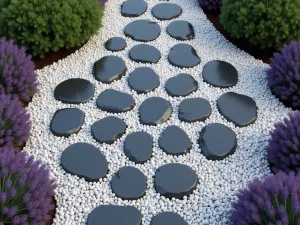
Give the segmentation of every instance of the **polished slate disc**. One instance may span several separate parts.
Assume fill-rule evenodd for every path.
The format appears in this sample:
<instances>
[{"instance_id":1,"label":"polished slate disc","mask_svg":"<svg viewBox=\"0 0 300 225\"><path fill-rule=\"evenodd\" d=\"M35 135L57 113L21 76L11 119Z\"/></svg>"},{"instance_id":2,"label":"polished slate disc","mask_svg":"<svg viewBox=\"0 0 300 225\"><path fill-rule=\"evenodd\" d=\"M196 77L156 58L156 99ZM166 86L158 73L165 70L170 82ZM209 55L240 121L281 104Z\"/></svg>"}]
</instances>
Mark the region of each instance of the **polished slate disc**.
<instances>
[{"instance_id":1,"label":"polished slate disc","mask_svg":"<svg viewBox=\"0 0 300 225\"><path fill-rule=\"evenodd\" d=\"M177 44L171 48L168 58L169 62L174 66L181 68L191 68L199 64L201 60L196 51L191 45L185 44Z\"/></svg>"},{"instance_id":2,"label":"polished slate disc","mask_svg":"<svg viewBox=\"0 0 300 225\"><path fill-rule=\"evenodd\" d=\"M172 37L178 40L184 40L182 41L194 39L195 35L193 25L186 21L179 20L177 21L173 21L172 24L171 22L167 28L167 33Z\"/></svg>"},{"instance_id":3,"label":"polished slate disc","mask_svg":"<svg viewBox=\"0 0 300 225\"><path fill-rule=\"evenodd\" d=\"M147 9L147 3L143 0L128 0L124 2L121 7L121 12L122 16L127 17L137 17L145 13Z\"/></svg>"},{"instance_id":4,"label":"polished slate disc","mask_svg":"<svg viewBox=\"0 0 300 225\"><path fill-rule=\"evenodd\" d=\"M161 31L160 26L155 22L148 20L135 20L127 25L125 28L124 32L126 36L131 38L134 40L144 42L152 41L154 40L160 35Z\"/></svg>"},{"instance_id":5,"label":"polished slate disc","mask_svg":"<svg viewBox=\"0 0 300 225\"><path fill-rule=\"evenodd\" d=\"M130 50L129 54L129 58L134 61L136 62L145 63L149 63L151 64L156 63L160 60L161 56L161 55L160 51L156 48L150 45L144 44L138 44L140 45L136 45Z\"/></svg>"},{"instance_id":6,"label":"polished slate disc","mask_svg":"<svg viewBox=\"0 0 300 225\"><path fill-rule=\"evenodd\" d=\"M105 47L106 49L111 51L114 52L120 51L125 49L127 45L125 39L121 37L114 37L112 38L107 41L106 40Z\"/></svg>"},{"instance_id":7,"label":"polished slate disc","mask_svg":"<svg viewBox=\"0 0 300 225\"><path fill-rule=\"evenodd\" d=\"M182 9L179 5L170 3L161 3L159 4L158 4L152 8L152 15L156 18L160 20L168 20L173 19L179 17L182 13Z\"/></svg>"},{"instance_id":8,"label":"polished slate disc","mask_svg":"<svg viewBox=\"0 0 300 225\"><path fill-rule=\"evenodd\" d=\"M197 90L198 86L198 83L191 75L182 73L174 77L168 79L165 85L165 88L168 94L172 96L186 96Z\"/></svg>"},{"instance_id":9,"label":"polished slate disc","mask_svg":"<svg viewBox=\"0 0 300 225\"><path fill-rule=\"evenodd\" d=\"M188 225L188 224L182 217L175 213L171 212L162 212L153 217L151 221L150 225Z\"/></svg>"}]
</instances>

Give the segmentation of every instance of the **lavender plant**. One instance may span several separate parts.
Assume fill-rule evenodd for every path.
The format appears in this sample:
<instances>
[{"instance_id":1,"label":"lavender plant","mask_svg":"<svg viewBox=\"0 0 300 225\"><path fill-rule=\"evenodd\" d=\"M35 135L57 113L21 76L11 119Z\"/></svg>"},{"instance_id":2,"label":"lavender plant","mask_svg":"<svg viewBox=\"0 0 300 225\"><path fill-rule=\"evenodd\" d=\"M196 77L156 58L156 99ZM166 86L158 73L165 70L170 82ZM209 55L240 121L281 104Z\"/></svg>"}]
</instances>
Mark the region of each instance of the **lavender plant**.
<instances>
[{"instance_id":1,"label":"lavender plant","mask_svg":"<svg viewBox=\"0 0 300 225\"><path fill-rule=\"evenodd\" d=\"M201 7L202 7L208 10L209 11L215 12L219 12L221 8L222 4L222 0L198 0Z\"/></svg>"},{"instance_id":2,"label":"lavender plant","mask_svg":"<svg viewBox=\"0 0 300 225\"><path fill-rule=\"evenodd\" d=\"M18 98L9 95L1 94L0 95L0 147L6 146L13 147L13 146L18 147L22 146L27 140L29 136L31 127L30 117L25 108L24 110Z\"/></svg>"},{"instance_id":3,"label":"lavender plant","mask_svg":"<svg viewBox=\"0 0 300 225\"><path fill-rule=\"evenodd\" d=\"M238 201L233 204L233 210L230 219L231 224L236 225L300 225L300 176L297 176L292 172L288 174L281 172L280 173L266 177L264 181L256 179L251 183L249 185L247 189L239 191L238 196Z\"/></svg>"},{"instance_id":4,"label":"lavender plant","mask_svg":"<svg viewBox=\"0 0 300 225\"><path fill-rule=\"evenodd\" d=\"M283 103L296 109L300 109L300 48L300 42L293 42L289 45L285 45L285 46L280 53L275 53L274 57L271 60L270 68L267 73L268 84L275 96L277 96Z\"/></svg>"},{"instance_id":5,"label":"lavender plant","mask_svg":"<svg viewBox=\"0 0 300 225\"><path fill-rule=\"evenodd\" d=\"M14 149L6 147L1 147L0 154L0 225L7 225L11 224L16 225L44 225L46 221L50 219L48 213L55 208L52 202L52 198L54 194L55 185L53 180L49 178L49 170L39 161L34 161L34 157L28 157L25 152L15 153Z\"/></svg>"},{"instance_id":6,"label":"lavender plant","mask_svg":"<svg viewBox=\"0 0 300 225\"><path fill-rule=\"evenodd\" d=\"M108 0L99 0L100 3L103 7L105 5Z\"/></svg>"}]
</instances>

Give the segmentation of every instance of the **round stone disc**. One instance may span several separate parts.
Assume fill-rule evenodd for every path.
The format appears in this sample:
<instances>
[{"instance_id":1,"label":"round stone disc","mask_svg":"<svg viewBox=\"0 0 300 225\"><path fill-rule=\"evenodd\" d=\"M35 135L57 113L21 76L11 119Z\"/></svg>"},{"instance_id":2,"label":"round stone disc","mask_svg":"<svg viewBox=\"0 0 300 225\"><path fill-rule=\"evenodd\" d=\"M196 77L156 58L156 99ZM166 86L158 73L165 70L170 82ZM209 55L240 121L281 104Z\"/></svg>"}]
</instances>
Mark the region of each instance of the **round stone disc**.
<instances>
[{"instance_id":1,"label":"round stone disc","mask_svg":"<svg viewBox=\"0 0 300 225\"><path fill-rule=\"evenodd\" d=\"M107 41L106 40L105 47L106 49L111 51L114 52L120 51L125 49L127 45L125 39L121 37L114 37L112 38Z\"/></svg>"},{"instance_id":2,"label":"round stone disc","mask_svg":"<svg viewBox=\"0 0 300 225\"><path fill-rule=\"evenodd\" d=\"M111 182L111 186L113 193L115 193L118 197L123 199L124 200L136 200L143 197L145 195L147 186L147 180L144 174L138 169L134 167L126 166L128 167L123 167L112 177Z\"/></svg>"},{"instance_id":3,"label":"round stone disc","mask_svg":"<svg viewBox=\"0 0 300 225\"><path fill-rule=\"evenodd\" d=\"M199 64L201 60L196 51L193 47L187 44L177 44L171 48L168 58L169 62L174 66L181 68L190 68L195 66Z\"/></svg>"},{"instance_id":4,"label":"round stone disc","mask_svg":"<svg viewBox=\"0 0 300 225\"><path fill-rule=\"evenodd\" d=\"M218 60L208 62L204 67L203 70L203 80L209 84L215 87L226 88L231 87L236 85L238 81L238 73L234 66L226 62Z\"/></svg>"},{"instance_id":5,"label":"round stone disc","mask_svg":"<svg viewBox=\"0 0 300 225\"><path fill-rule=\"evenodd\" d=\"M152 13L154 17L160 20L168 20L173 19L179 17L182 13L182 9L179 5L170 3L161 3L159 4L158 4L152 8Z\"/></svg>"},{"instance_id":6,"label":"round stone disc","mask_svg":"<svg viewBox=\"0 0 300 225\"><path fill-rule=\"evenodd\" d=\"M147 3L143 0L128 0L124 2L121 7L121 12L122 16L127 17L137 17L145 13L147 9Z\"/></svg>"},{"instance_id":7,"label":"round stone disc","mask_svg":"<svg viewBox=\"0 0 300 225\"><path fill-rule=\"evenodd\" d=\"M182 217L175 213L171 212L162 212L152 218L150 225L188 225L188 224Z\"/></svg>"},{"instance_id":8,"label":"round stone disc","mask_svg":"<svg viewBox=\"0 0 300 225\"><path fill-rule=\"evenodd\" d=\"M198 86L198 83L191 75L187 74L180 74L176 76L168 79L165 86L167 93L172 96L186 96L193 92L197 90Z\"/></svg>"},{"instance_id":9,"label":"round stone disc","mask_svg":"<svg viewBox=\"0 0 300 225\"><path fill-rule=\"evenodd\" d=\"M136 62L145 63L149 63L151 64L156 63L160 60L161 56L161 55L160 51L156 48L150 45L144 44L140 44L135 46L130 50L129 54L129 58L134 61Z\"/></svg>"},{"instance_id":10,"label":"round stone disc","mask_svg":"<svg viewBox=\"0 0 300 225\"><path fill-rule=\"evenodd\" d=\"M177 21L173 21L172 24L171 22L167 28L167 33L172 37L178 40L184 40L182 41L194 39L195 35L193 25L186 21L179 20Z\"/></svg>"},{"instance_id":11,"label":"round stone disc","mask_svg":"<svg viewBox=\"0 0 300 225\"><path fill-rule=\"evenodd\" d=\"M125 28L124 32L126 36L131 38L134 40L144 42L152 41L154 40L160 35L161 31L160 26L155 22L148 20L135 20L127 25Z\"/></svg>"}]
</instances>

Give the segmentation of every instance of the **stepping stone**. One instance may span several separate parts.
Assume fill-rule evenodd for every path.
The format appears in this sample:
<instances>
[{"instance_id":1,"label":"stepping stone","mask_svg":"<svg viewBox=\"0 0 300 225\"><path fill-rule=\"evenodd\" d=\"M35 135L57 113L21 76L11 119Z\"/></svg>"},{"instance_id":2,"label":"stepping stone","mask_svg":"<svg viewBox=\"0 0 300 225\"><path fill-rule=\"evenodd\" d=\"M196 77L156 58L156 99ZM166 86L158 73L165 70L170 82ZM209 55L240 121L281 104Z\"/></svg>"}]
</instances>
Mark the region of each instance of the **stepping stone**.
<instances>
[{"instance_id":1,"label":"stepping stone","mask_svg":"<svg viewBox=\"0 0 300 225\"><path fill-rule=\"evenodd\" d=\"M191 76L187 74L182 73L174 77L168 79L165 86L167 93L172 96L186 96L193 92L197 90L198 86L198 82Z\"/></svg>"},{"instance_id":2,"label":"stepping stone","mask_svg":"<svg viewBox=\"0 0 300 225\"><path fill-rule=\"evenodd\" d=\"M138 94L147 93L152 91L156 89L159 85L160 84L159 77L155 72L154 70L148 67L141 67L136 69L129 75L128 79L128 83L131 89L135 90Z\"/></svg>"},{"instance_id":3,"label":"stepping stone","mask_svg":"<svg viewBox=\"0 0 300 225\"><path fill-rule=\"evenodd\" d=\"M81 110L76 108L67 108L65 109L61 109L56 111L51 122L50 127L51 132L55 135L58 136L68 137L72 134L78 133L82 126L84 122L85 117L85 113Z\"/></svg>"},{"instance_id":4,"label":"stepping stone","mask_svg":"<svg viewBox=\"0 0 300 225\"><path fill-rule=\"evenodd\" d=\"M160 60L161 56L161 55L160 51L156 48L150 45L144 44L140 44L135 46L130 50L129 54L129 58L134 61L136 62L145 63L156 63Z\"/></svg>"},{"instance_id":5,"label":"stepping stone","mask_svg":"<svg viewBox=\"0 0 300 225\"><path fill-rule=\"evenodd\" d=\"M147 180L144 174L138 169L134 167L126 166L128 167L123 167L112 177L111 182L111 186L113 193L115 193L117 197L121 198L124 200L136 200L143 197L145 195L147 186Z\"/></svg>"},{"instance_id":6,"label":"stepping stone","mask_svg":"<svg viewBox=\"0 0 300 225\"><path fill-rule=\"evenodd\" d=\"M124 2L121 7L121 12L122 16L127 17L137 17L145 13L148 7L146 2L142 0L128 0Z\"/></svg>"},{"instance_id":7,"label":"stepping stone","mask_svg":"<svg viewBox=\"0 0 300 225\"><path fill-rule=\"evenodd\" d=\"M184 221L184 219L182 217L175 213L171 212L162 212L152 218L150 225L188 225L188 223Z\"/></svg>"},{"instance_id":8,"label":"stepping stone","mask_svg":"<svg viewBox=\"0 0 300 225\"><path fill-rule=\"evenodd\" d=\"M95 79L104 83L110 83L114 81L115 80L119 79L124 75L126 74L127 68L123 59L117 56L106 56L98 60L94 65L93 72Z\"/></svg>"},{"instance_id":9,"label":"stepping stone","mask_svg":"<svg viewBox=\"0 0 300 225\"><path fill-rule=\"evenodd\" d=\"M135 101L133 97L129 94L118 91L111 89L107 89L100 94L97 100L97 107L104 111L112 112L115 113L126 112L132 110L135 105Z\"/></svg>"},{"instance_id":10,"label":"stepping stone","mask_svg":"<svg viewBox=\"0 0 300 225\"><path fill-rule=\"evenodd\" d=\"M128 206L108 205L101 205L95 209L88 215L87 224L88 225L101 225L99 224L106 225L141 225L142 221L142 215L138 209L132 206Z\"/></svg>"},{"instance_id":11,"label":"stepping stone","mask_svg":"<svg viewBox=\"0 0 300 225\"><path fill-rule=\"evenodd\" d=\"M171 48L168 58L169 62L174 66L176 66L180 68L190 68L195 66L199 64L201 60L197 54L196 50L191 46L187 44L177 44Z\"/></svg>"},{"instance_id":12,"label":"stepping stone","mask_svg":"<svg viewBox=\"0 0 300 225\"><path fill-rule=\"evenodd\" d=\"M234 153L236 149L237 145L237 142L236 135L233 130L222 124L217 123L213 123L206 126L202 129L200 133L199 144L202 153L207 159L212 160L221 160Z\"/></svg>"},{"instance_id":13,"label":"stepping stone","mask_svg":"<svg viewBox=\"0 0 300 225\"><path fill-rule=\"evenodd\" d=\"M247 96L239 94L233 92L229 92L224 94L217 100L217 106L220 113L228 120L236 125L240 127L242 127L246 126L255 122L257 118L257 109L256 102L251 98Z\"/></svg>"},{"instance_id":14,"label":"stepping stone","mask_svg":"<svg viewBox=\"0 0 300 225\"><path fill-rule=\"evenodd\" d=\"M140 122L143 124L148 125L156 125L161 124L167 121L170 117L173 111L172 109L172 105L166 100L160 97L151 97L147 99L141 104L139 111Z\"/></svg>"},{"instance_id":15,"label":"stepping stone","mask_svg":"<svg viewBox=\"0 0 300 225\"><path fill-rule=\"evenodd\" d=\"M121 37L114 37L112 38L107 41L106 40L105 47L106 49L111 51L114 52L120 51L125 49L127 45L125 39ZM141 0L137 0L139 1Z\"/></svg>"},{"instance_id":16,"label":"stepping stone","mask_svg":"<svg viewBox=\"0 0 300 225\"><path fill-rule=\"evenodd\" d=\"M148 20L135 20L127 25L125 28L124 32L126 36L131 38L134 40L144 42L152 41L156 39L160 34L161 33L161 29L159 25L155 22Z\"/></svg>"},{"instance_id":17,"label":"stepping stone","mask_svg":"<svg viewBox=\"0 0 300 225\"><path fill-rule=\"evenodd\" d=\"M168 20L173 19L179 17L182 13L182 9L179 5L170 3L161 3L159 4L158 4L152 8L152 13L155 18L159 20Z\"/></svg>"},{"instance_id":18,"label":"stepping stone","mask_svg":"<svg viewBox=\"0 0 300 225\"><path fill-rule=\"evenodd\" d=\"M186 21L177 20L179 21L175 21L169 24L167 28L167 33L172 37L178 40L184 40L182 41L194 39L195 35L193 25Z\"/></svg>"},{"instance_id":19,"label":"stepping stone","mask_svg":"<svg viewBox=\"0 0 300 225\"><path fill-rule=\"evenodd\" d=\"M153 138L148 133L144 132L135 132L128 135L125 140L124 147L124 152L127 157L132 161L139 164L146 162L147 160L151 158L152 154L153 144Z\"/></svg>"},{"instance_id":20,"label":"stepping stone","mask_svg":"<svg viewBox=\"0 0 300 225\"><path fill-rule=\"evenodd\" d=\"M91 182L96 181L102 178L106 175L108 171L108 167L106 159L99 149L90 144L84 143L77 143L70 146L63 151L61 158L61 165L64 170L68 173L72 174Z\"/></svg>"},{"instance_id":21,"label":"stepping stone","mask_svg":"<svg viewBox=\"0 0 300 225\"><path fill-rule=\"evenodd\" d=\"M158 193L163 196L167 198L174 198L181 199L185 196L188 196L196 189L198 181L198 177L195 171L188 166L182 164L174 163L170 163L172 164L167 164L160 167L156 170L154 181L155 183L155 188Z\"/></svg>"},{"instance_id":22,"label":"stepping stone","mask_svg":"<svg viewBox=\"0 0 300 225\"><path fill-rule=\"evenodd\" d=\"M203 70L203 80L209 84L215 87L226 88L228 88L236 85L238 81L238 73L234 66L226 62L218 60L208 62L204 67Z\"/></svg>"},{"instance_id":23,"label":"stepping stone","mask_svg":"<svg viewBox=\"0 0 300 225\"><path fill-rule=\"evenodd\" d=\"M103 143L112 144L124 134L127 126L126 125L124 121L117 117L111 116L109 116L94 123L91 128L92 132L92 135L98 142Z\"/></svg>"},{"instance_id":24,"label":"stepping stone","mask_svg":"<svg viewBox=\"0 0 300 225\"><path fill-rule=\"evenodd\" d=\"M57 86L54 91L54 95L55 99L60 101L64 103L76 104L85 103L89 101L93 98L94 94L94 85L90 82L88 80L77 78L72 78L74 79L69 79L64 81Z\"/></svg>"},{"instance_id":25,"label":"stepping stone","mask_svg":"<svg viewBox=\"0 0 300 225\"><path fill-rule=\"evenodd\" d=\"M212 109L209 102L206 100L202 98L191 98L189 99L185 99L181 102L179 106L178 117L181 121L188 122L204 121L211 115Z\"/></svg>"},{"instance_id":26,"label":"stepping stone","mask_svg":"<svg viewBox=\"0 0 300 225\"><path fill-rule=\"evenodd\" d=\"M173 155L182 155L188 153L192 147L192 143L191 141L185 132L180 128L176 126L168 126L163 132L160 137L159 140L159 145L162 150L168 154Z\"/></svg>"}]
</instances>

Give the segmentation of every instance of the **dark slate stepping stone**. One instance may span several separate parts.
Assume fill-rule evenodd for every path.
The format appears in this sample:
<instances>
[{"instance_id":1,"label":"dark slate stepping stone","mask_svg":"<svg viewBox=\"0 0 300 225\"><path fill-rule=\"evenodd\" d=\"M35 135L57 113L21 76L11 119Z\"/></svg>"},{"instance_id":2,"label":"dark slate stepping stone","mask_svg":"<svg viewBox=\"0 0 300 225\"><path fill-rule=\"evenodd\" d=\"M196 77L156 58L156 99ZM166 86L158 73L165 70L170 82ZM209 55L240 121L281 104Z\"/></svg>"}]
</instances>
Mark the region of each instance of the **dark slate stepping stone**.
<instances>
[{"instance_id":1,"label":"dark slate stepping stone","mask_svg":"<svg viewBox=\"0 0 300 225\"><path fill-rule=\"evenodd\" d=\"M91 128L92 132L92 135L98 142L103 143L111 144L121 137L125 132L127 126L126 125L124 121L117 117L111 116L109 116L94 123Z\"/></svg>"},{"instance_id":2,"label":"dark slate stepping stone","mask_svg":"<svg viewBox=\"0 0 300 225\"><path fill-rule=\"evenodd\" d=\"M111 182L111 186L113 193L115 193L118 197L123 199L124 200L136 200L144 196L146 192L147 184L147 180L144 174L138 169L134 167L126 166L128 167L123 167L112 177Z\"/></svg>"},{"instance_id":3,"label":"dark slate stepping stone","mask_svg":"<svg viewBox=\"0 0 300 225\"><path fill-rule=\"evenodd\" d=\"M124 2L121 7L121 12L122 16L127 17L137 17L145 13L147 9L147 3L143 0L128 0Z\"/></svg>"},{"instance_id":4,"label":"dark slate stepping stone","mask_svg":"<svg viewBox=\"0 0 300 225\"><path fill-rule=\"evenodd\" d=\"M188 224L182 217L175 213L171 212L163 212L153 217L151 221L150 225L188 225Z\"/></svg>"},{"instance_id":5,"label":"dark slate stepping stone","mask_svg":"<svg viewBox=\"0 0 300 225\"><path fill-rule=\"evenodd\" d=\"M190 68L195 66L199 64L201 60L197 54L196 50L191 46L187 44L177 44L171 48L168 58L169 62L174 66L176 66L182 68Z\"/></svg>"},{"instance_id":6,"label":"dark slate stepping stone","mask_svg":"<svg viewBox=\"0 0 300 225\"><path fill-rule=\"evenodd\" d=\"M159 85L160 84L159 77L155 72L154 70L148 67L141 67L136 69L129 75L128 79L128 83L131 88L131 89L135 90L138 94L147 93L156 89Z\"/></svg>"},{"instance_id":7,"label":"dark slate stepping stone","mask_svg":"<svg viewBox=\"0 0 300 225\"><path fill-rule=\"evenodd\" d=\"M173 155L180 155L188 153L192 147L192 143L191 141L185 132L180 128L176 126L168 126L163 132L159 140L159 145L162 150L168 154Z\"/></svg>"},{"instance_id":8,"label":"dark slate stepping stone","mask_svg":"<svg viewBox=\"0 0 300 225\"><path fill-rule=\"evenodd\" d=\"M213 123L206 126L201 130L200 134L199 143L201 150L202 154L208 159L213 160L221 160L234 153L236 149L237 145L237 141L235 132L233 130L222 124L217 123Z\"/></svg>"},{"instance_id":9,"label":"dark slate stepping stone","mask_svg":"<svg viewBox=\"0 0 300 225\"><path fill-rule=\"evenodd\" d=\"M167 28L167 33L172 37L178 40L184 40L182 41L194 39L195 35L193 26L189 22L185 21L178 20L178 21L171 22Z\"/></svg>"},{"instance_id":10,"label":"dark slate stepping stone","mask_svg":"<svg viewBox=\"0 0 300 225\"><path fill-rule=\"evenodd\" d=\"M172 105L166 100L160 97L153 97L146 99L141 105L139 111L140 122L143 124L148 125L156 125L161 124L167 121L171 115L173 110L172 109Z\"/></svg>"},{"instance_id":11,"label":"dark slate stepping stone","mask_svg":"<svg viewBox=\"0 0 300 225\"><path fill-rule=\"evenodd\" d=\"M187 122L205 121L211 114L212 110L209 102L206 100L202 98L189 98L191 99L186 99L181 102L179 106L178 118L182 121Z\"/></svg>"},{"instance_id":12,"label":"dark slate stepping stone","mask_svg":"<svg viewBox=\"0 0 300 225\"><path fill-rule=\"evenodd\" d=\"M95 79L104 83L110 83L114 81L115 80L119 79L124 75L126 74L127 68L123 59L117 56L106 56L95 62L93 70L94 75Z\"/></svg>"},{"instance_id":13,"label":"dark slate stepping stone","mask_svg":"<svg viewBox=\"0 0 300 225\"><path fill-rule=\"evenodd\" d=\"M198 83L191 75L182 73L174 77L168 79L165 86L167 93L172 96L186 96L193 92L197 90L198 86Z\"/></svg>"},{"instance_id":14,"label":"dark slate stepping stone","mask_svg":"<svg viewBox=\"0 0 300 225\"><path fill-rule=\"evenodd\" d=\"M238 81L238 73L234 66L226 62L218 60L208 62L204 67L203 70L203 77L204 81L211 85L215 87L226 88L231 87L236 85Z\"/></svg>"},{"instance_id":15,"label":"dark slate stepping stone","mask_svg":"<svg viewBox=\"0 0 300 225\"><path fill-rule=\"evenodd\" d=\"M135 20L127 25L125 28L124 32L126 36L131 38L134 40L144 42L152 41L154 40L160 35L161 31L160 26L155 22L148 20Z\"/></svg>"},{"instance_id":16,"label":"dark slate stepping stone","mask_svg":"<svg viewBox=\"0 0 300 225\"><path fill-rule=\"evenodd\" d=\"M161 55L160 51L156 48L150 45L144 44L140 44L135 46L130 50L129 54L129 58L134 61L136 62L145 63L156 63L160 60L161 56Z\"/></svg>"},{"instance_id":17,"label":"dark slate stepping stone","mask_svg":"<svg viewBox=\"0 0 300 225\"><path fill-rule=\"evenodd\" d=\"M251 98L247 96L239 94L233 92L229 92L224 94L217 100L217 106L220 113L228 120L236 125L240 127L242 127L246 126L255 122L257 118L257 109L256 102Z\"/></svg>"},{"instance_id":18,"label":"dark slate stepping stone","mask_svg":"<svg viewBox=\"0 0 300 225\"><path fill-rule=\"evenodd\" d=\"M66 148L62 154L61 159L61 165L64 170L68 173L72 174L91 182L97 181L102 178L106 175L108 171L108 167L106 159L99 149L90 144L84 143L76 143Z\"/></svg>"},{"instance_id":19,"label":"dark slate stepping stone","mask_svg":"<svg viewBox=\"0 0 300 225\"><path fill-rule=\"evenodd\" d=\"M142 215L138 209L132 206L127 206L107 205L101 205L95 209L88 215L87 224L88 225L137 225L141 225L142 221Z\"/></svg>"},{"instance_id":20,"label":"dark slate stepping stone","mask_svg":"<svg viewBox=\"0 0 300 225\"><path fill-rule=\"evenodd\" d=\"M62 136L67 137L71 135L72 134L78 133L82 126L84 122L85 117L85 113L81 110L76 108L67 108L65 109L61 109L56 111L54 115L50 125L50 129L53 134L57 136Z\"/></svg>"},{"instance_id":21,"label":"dark slate stepping stone","mask_svg":"<svg viewBox=\"0 0 300 225\"><path fill-rule=\"evenodd\" d=\"M116 113L124 112L132 110L135 105L135 101L133 97L129 94L118 91L111 89L107 89L100 94L97 100L97 107L105 111Z\"/></svg>"},{"instance_id":22,"label":"dark slate stepping stone","mask_svg":"<svg viewBox=\"0 0 300 225\"><path fill-rule=\"evenodd\" d=\"M125 140L124 147L124 151L126 156L132 161L140 164L145 162L149 159L151 158L153 145L153 138L148 133L144 132L136 132L128 135Z\"/></svg>"},{"instance_id":23,"label":"dark slate stepping stone","mask_svg":"<svg viewBox=\"0 0 300 225\"><path fill-rule=\"evenodd\" d=\"M182 13L182 9L179 5L170 3L161 3L159 4L158 4L152 8L152 13L155 18L161 20L168 20L173 19L179 17Z\"/></svg>"},{"instance_id":24,"label":"dark slate stepping stone","mask_svg":"<svg viewBox=\"0 0 300 225\"><path fill-rule=\"evenodd\" d=\"M94 94L94 85L90 82L88 80L77 78L72 78L74 79L69 79L65 81L64 81L57 86L54 91L54 95L55 99L60 101L64 103L76 104L85 103L89 101L93 98Z\"/></svg>"},{"instance_id":25,"label":"dark slate stepping stone","mask_svg":"<svg viewBox=\"0 0 300 225\"><path fill-rule=\"evenodd\" d=\"M185 196L188 196L196 189L198 181L198 177L195 171L188 166L182 164L174 163L164 165L157 169L154 180L155 184L155 188L158 193L163 196L167 198L174 198L181 199Z\"/></svg>"},{"instance_id":26,"label":"dark slate stepping stone","mask_svg":"<svg viewBox=\"0 0 300 225\"><path fill-rule=\"evenodd\" d=\"M127 45L125 39L121 37L114 37L112 38L107 41L106 40L105 47L106 49L111 51L114 52L120 51L125 49ZM141 0L137 0L139 1Z\"/></svg>"}]
</instances>

